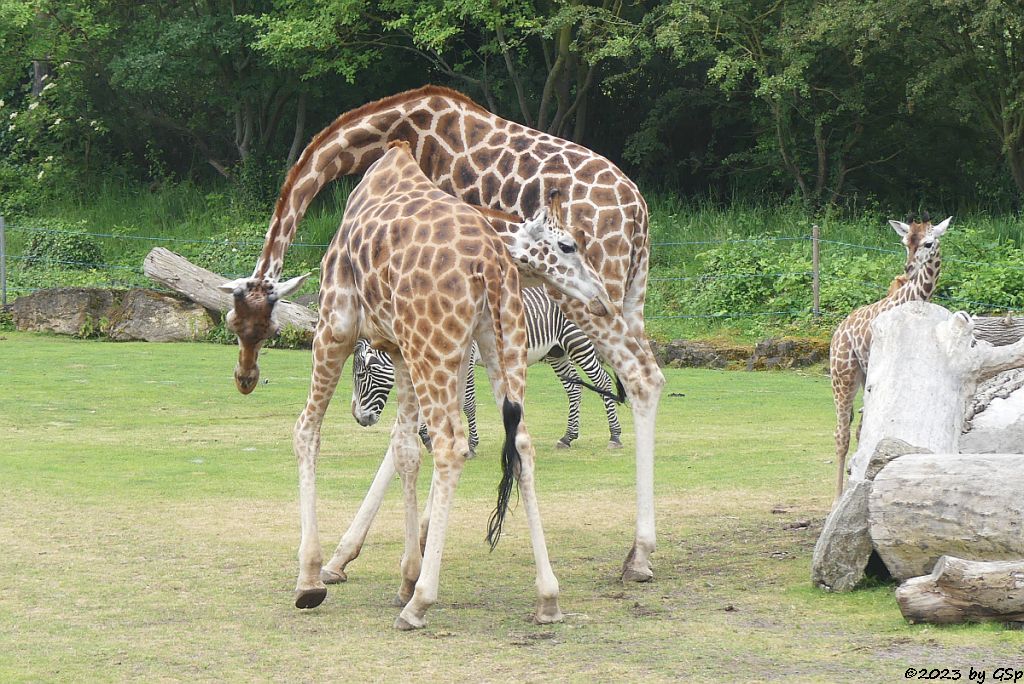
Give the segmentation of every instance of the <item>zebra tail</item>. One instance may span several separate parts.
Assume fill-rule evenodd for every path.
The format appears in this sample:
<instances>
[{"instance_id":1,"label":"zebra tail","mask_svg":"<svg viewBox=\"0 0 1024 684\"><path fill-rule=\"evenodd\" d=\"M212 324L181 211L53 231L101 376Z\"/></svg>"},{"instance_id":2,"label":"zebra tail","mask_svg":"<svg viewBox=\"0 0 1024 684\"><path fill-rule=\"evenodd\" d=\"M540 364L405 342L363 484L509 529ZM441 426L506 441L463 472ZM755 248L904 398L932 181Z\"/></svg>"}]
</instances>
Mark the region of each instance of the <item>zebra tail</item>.
<instances>
[{"instance_id":1,"label":"zebra tail","mask_svg":"<svg viewBox=\"0 0 1024 684\"><path fill-rule=\"evenodd\" d=\"M626 404L626 395L624 387L617 373L614 374L616 386L616 393L605 390L590 384L578 377L558 376L562 381L569 384L579 385L601 396L609 399L619 404Z\"/></svg>"}]
</instances>

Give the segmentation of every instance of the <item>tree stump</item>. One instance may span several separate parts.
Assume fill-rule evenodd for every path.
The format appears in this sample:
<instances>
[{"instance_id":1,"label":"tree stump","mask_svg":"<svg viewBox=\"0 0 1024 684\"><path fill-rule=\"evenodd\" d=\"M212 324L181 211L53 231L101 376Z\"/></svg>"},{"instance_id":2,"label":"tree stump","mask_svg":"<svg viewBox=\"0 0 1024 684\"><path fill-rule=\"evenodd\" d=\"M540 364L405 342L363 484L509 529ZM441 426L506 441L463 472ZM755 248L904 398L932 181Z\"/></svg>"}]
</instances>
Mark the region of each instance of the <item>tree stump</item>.
<instances>
[{"instance_id":1,"label":"tree stump","mask_svg":"<svg viewBox=\"0 0 1024 684\"><path fill-rule=\"evenodd\" d=\"M193 264L183 257L164 248L158 247L150 251L144 261L143 269L146 276L157 282L182 294L208 309L224 313L233 306L232 295L218 288L229 279ZM274 307L274 316L280 325L290 325L305 331L312 332L316 327L318 315L309 309L291 302L282 300Z\"/></svg>"},{"instance_id":2,"label":"tree stump","mask_svg":"<svg viewBox=\"0 0 1024 684\"><path fill-rule=\"evenodd\" d=\"M909 454L895 460L882 469L873 481L868 506L870 536L874 547L895 579L904 580L929 573L942 555L952 555L971 560L999 560L1024 558L1024 499L1020 494L1024 489L1024 456L1016 454Z\"/></svg>"},{"instance_id":3,"label":"tree stump","mask_svg":"<svg viewBox=\"0 0 1024 684\"><path fill-rule=\"evenodd\" d=\"M941 306L915 300L880 314L872 324L872 340L864 393L864 410L857 450L850 461L850 480L864 480L868 462L879 442L886 437L901 439L935 453L958 453L969 399L973 397L979 382L1004 370L1024 366L1024 340L999 348L974 337L972 319L963 313L952 314Z\"/></svg>"},{"instance_id":4,"label":"tree stump","mask_svg":"<svg viewBox=\"0 0 1024 684\"><path fill-rule=\"evenodd\" d=\"M912 578L896 589L896 597L903 616L911 623L926 622L940 624L986 621L1024 621L1024 560L985 562L971 561L951 556L944 556L939 559L930 575Z\"/></svg>"}]
</instances>

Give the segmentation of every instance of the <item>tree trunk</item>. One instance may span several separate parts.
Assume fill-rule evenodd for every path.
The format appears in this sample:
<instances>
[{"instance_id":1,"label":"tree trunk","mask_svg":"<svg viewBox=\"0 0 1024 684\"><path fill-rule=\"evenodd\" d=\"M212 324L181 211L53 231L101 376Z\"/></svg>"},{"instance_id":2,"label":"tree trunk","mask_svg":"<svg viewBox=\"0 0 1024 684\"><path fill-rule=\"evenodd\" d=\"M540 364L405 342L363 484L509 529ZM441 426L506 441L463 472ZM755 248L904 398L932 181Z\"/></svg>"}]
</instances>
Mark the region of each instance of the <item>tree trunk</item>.
<instances>
[{"instance_id":1,"label":"tree trunk","mask_svg":"<svg viewBox=\"0 0 1024 684\"><path fill-rule=\"evenodd\" d=\"M302 92L299 96L297 104L296 119L291 147L287 159L287 167L290 168L295 164L304 147L305 139L305 127L307 108L307 96L306 92Z\"/></svg>"},{"instance_id":2,"label":"tree trunk","mask_svg":"<svg viewBox=\"0 0 1024 684\"><path fill-rule=\"evenodd\" d=\"M882 469L874 479L868 504L870 534L873 545L894 578L904 580L929 573L942 555L953 555L972 560L1024 559L1024 501L1019 494L1024 488L1024 456L1015 454L944 454L909 454L895 460Z\"/></svg>"},{"instance_id":3,"label":"tree trunk","mask_svg":"<svg viewBox=\"0 0 1024 684\"><path fill-rule=\"evenodd\" d=\"M1024 560L993 562L974 562L951 556L942 556L936 564L931 574L910 579L896 590L896 597L903 616L911 623L925 622L943 624L997 620L1004 621L1024 621Z\"/></svg>"},{"instance_id":4,"label":"tree trunk","mask_svg":"<svg viewBox=\"0 0 1024 684\"><path fill-rule=\"evenodd\" d=\"M907 303L879 315L872 324L872 341L864 394L864 408L858 448L850 461L850 480L864 479L868 461L880 441L887 437L900 439L934 453L958 453L968 402L974 395L979 382L1003 370L1024 366L1024 341L998 348L975 338L971 319L964 314L953 314L938 305L918 301Z\"/></svg>"},{"instance_id":5,"label":"tree trunk","mask_svg":"<svg viewBox=\"0 0 1024 684\"><path fill-rule=\"evenodd\" d=\"M161 247L156 247L144 259L144 274L153 280L182 294L206 308L222 312L229 310L233 304L232 295L219 289L228 279L191 263L183 257ZM274 312L277 321L282 325L290 325L303 330L311 332L315 329L319 315L305 307L283 300L276 304Z\"/></svg>"},{"instance_id":6,"label":"tree trunk","mask_svg":"<svg viewBox=\"0 0 1024 684\"><path fill-rule=\"evenodd\" d=\"M977 338L988 342L995 346L1004 346L1018 341L1024 337L1024 318L1007 317L973 317L974 333Z\"/></svg>"},{"instance_id":7,"label":"tree trunk","mask_svg":"<svg viewBox=\"0 0 1024 684\"><path fill-rule=\"evenodd\" d=\"M45 85L44 80L50 76L50 65L48 61L44 60L33 60L32 64L33 72L31 95L34 98L38 97L42 92Z\"/></svg>"}]
</instances>

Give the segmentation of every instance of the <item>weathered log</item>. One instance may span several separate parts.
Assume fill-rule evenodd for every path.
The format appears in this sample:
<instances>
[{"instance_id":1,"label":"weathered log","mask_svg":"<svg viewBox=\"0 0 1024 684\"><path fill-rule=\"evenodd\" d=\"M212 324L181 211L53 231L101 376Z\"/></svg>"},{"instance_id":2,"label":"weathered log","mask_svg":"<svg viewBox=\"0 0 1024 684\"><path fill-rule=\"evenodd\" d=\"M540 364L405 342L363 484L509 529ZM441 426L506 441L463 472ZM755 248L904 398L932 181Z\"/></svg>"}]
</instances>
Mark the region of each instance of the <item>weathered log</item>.
<instances>
[{"instance_id":1,"label":"weathered log","mask_svg":"<svg viewBox=\"0 0 1024 684\"><path fill-rule=\"evenodd\" d=\"M953 555L971 560L999 560L1024 558L1024 501L1019 494L1024 488L1024 456L1016 454L909 454L895 460L882 469L874 479L868 502L869 529L873 546L894 578L903 580L927 574L942 555Z\"/></svg>"},{"instance_id":2,"label":"weathered log","mask_svg":"<svg viewBox=\"0 0 1024 684\"><path fill-rule=\"evenodd\" d=\"M953 314L938 305L917 301L907 303L879 315L872 324L872 341L864 394L864 410L858 447L850 462L851 480L864 479L868 462L879 442L886 437L901 439L934 453L958 453L969 398L973 396L979 382L1004 370L1024 366L1024 340L998 348L975 338L971 319L964 313Z\"/></svg>"},{"instance_id":3,"label":"weathered log","mask_svg":"<svg viewBox=\"0 0 1024 684\"><path fill-rule=\"evenodd\" d=\"M1024 318L1019 317L1015 318L1008 317L973 317L975 335L978 339L986 341L995 346L1003 346L1014 343L1024 338Z\"/></svg>"},{"instance_id":4,"label":"weathered log","mask_svg":"<svg viewBox=\"0 0 1024 684\"><path fill-rule=\"evenodd\" d=\"M216 311L225 312L232 307L232 295L218 288L229 279L193 264L183 257L164 248L158 247L150 251L144 260L143 271L149 278L186 296L205 307ZM318 318L314 311L282 299L275 307L274 312L276 319L281 326L290 325L305 331L314 331Z\"/></svg>"},{"instance_id":5,"label":"weathered log","mask_svg":"<svg viewBox=\"0 0 1024 684\"><path fill-rule=\"evenodd\" d=\"M987 621L1024 621L1024 560L986 562L972 561L946 555L939 559L930 575L909 579L896 590L896 597L903 616L911 623L925 622L939 624Z\"/></svg>"}]
</instances>

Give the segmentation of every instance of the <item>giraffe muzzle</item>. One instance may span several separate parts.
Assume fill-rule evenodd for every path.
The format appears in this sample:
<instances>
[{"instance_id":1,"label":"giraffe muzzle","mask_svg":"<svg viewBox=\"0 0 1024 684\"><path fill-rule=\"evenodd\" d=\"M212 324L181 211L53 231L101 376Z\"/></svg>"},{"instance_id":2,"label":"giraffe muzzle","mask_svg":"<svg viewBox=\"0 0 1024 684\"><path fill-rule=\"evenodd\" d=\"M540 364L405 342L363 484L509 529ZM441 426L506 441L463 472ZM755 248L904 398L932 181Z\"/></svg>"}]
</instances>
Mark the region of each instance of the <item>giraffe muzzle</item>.
<instances>
[{"instance_id":1,"label":"giraffe muzzle","mask_svg":"<svg viewBox=\"0 0 1024 684\"><path fill-rule=\"evenodd\" d=\"M240 365L236 365L234 375L237 389L244 395L250 394L255 388L258 382L260 374L258 365L254 365L249 369L243 369Z\"/></svg>"}]
</instances>

